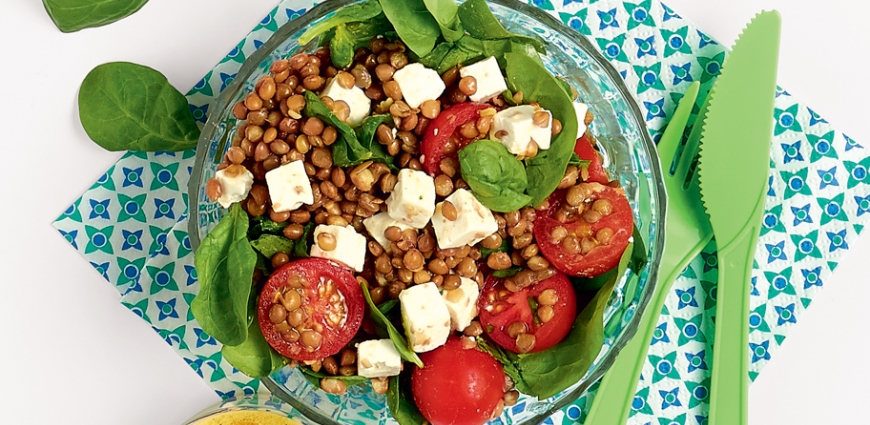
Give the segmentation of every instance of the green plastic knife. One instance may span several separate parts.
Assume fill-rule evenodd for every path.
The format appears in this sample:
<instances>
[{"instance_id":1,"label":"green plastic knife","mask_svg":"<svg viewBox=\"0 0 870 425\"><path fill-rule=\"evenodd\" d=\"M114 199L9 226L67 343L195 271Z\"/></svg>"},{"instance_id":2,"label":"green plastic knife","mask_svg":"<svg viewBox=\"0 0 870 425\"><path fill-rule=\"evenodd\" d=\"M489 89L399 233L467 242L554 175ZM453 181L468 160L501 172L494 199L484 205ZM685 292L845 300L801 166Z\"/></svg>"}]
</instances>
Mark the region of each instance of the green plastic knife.
<instances>
[{"instance_id":1,"label":"green plastic knife","mask_svg":"<svg viewBox=\"0 0 870 425\"><path fill-rule=\"evenodd\" d=\"M754 255L761 225L769 168L780 31L780 14L773 11L759 13L743 31L723 66L722 71L710 94L710 102L704 127L698 166L702 200L710 217L718 249L719 280L718 284L709 419L710 425L739 425L748 423L748 369L750 358L748 339L749 291Z\"/></svg>"}]
</instances>

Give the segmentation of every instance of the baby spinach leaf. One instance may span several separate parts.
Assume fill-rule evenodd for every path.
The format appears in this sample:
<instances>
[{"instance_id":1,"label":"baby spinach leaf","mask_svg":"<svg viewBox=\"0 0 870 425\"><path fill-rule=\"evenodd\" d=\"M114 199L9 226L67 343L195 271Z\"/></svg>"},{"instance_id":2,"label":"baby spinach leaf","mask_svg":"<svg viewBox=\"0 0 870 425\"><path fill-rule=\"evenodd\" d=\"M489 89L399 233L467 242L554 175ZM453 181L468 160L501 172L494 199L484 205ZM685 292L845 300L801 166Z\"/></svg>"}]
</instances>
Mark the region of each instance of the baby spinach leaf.
<instances>
[{"instance_id":1,"label":"baby spinach leaf","mask_svg":"<svg viewBox=\"0 0 870 425\"><path fill-rule=\"evenodd\" d=\"M496 249L489 249L481 245L479 249L481 254L481 260L487 260L488 256L495 252L510 252L510 245L505 237L502 241L501 246Z\"/></svg>"},{"instance_id":2,"label":"baby spinach leaf","mask_svg":"<svg viewBox=\"0 0 870 425\"><path fill-rule=\"evenodd\" d=\"M235 346L230 346L224 345L221 350L223 356L232 366L248 376L256 378L264 377L275 371L279 370L288 363L287 359L276 352L267 342L263 336L258 322L254 321L248 328L248 337L242 344Z\"/></svg>"},{"instance_id":3,"label":"baby spinach leaf","mask_svg":"<svg viewBox=\"0 0 870 425\"><path fill-rule=\"evenodd\" d=\"M401 375L390 377L388 390L386 398L390 414L395 418L399 425L418 425L426 422L416 405L410 390L409 379L403 379Z\"/></svg>"},{"instance_id":4,"label":"baby spinach leaf","mask_svg":"<svg viewBox=\"0 0 870 425\"><path fill-rule=\"evenodd\" d=\"M381 162L388 165L393 169L397 169L394 164L394 158L387 153L385 149L376 139L377 128L382 124L393 127L393 117L389 114L382 114L380 115L373 115L365 118L361 124L355 128L356 137L359 145L359 149L364 153L362 156L377 162ZM364 162L361 158L357 163Z\"/></svg>"},{"instance_id":5,"label":"baby spinach leaf","mask_svg":"<svg viewBox=\"0 0 870 425\"><path fill-rule=\"evenodd\" d=\"M347 387L363 384L369 381L369 378L364 377L357 375L348 376L338 375L333 376L322 372L314 372L310 367L304 366L298 367L306 379L318 388L320 388L320 379L325 378L333 378L344 382Z\"/></svg>"},{"instance_id":6,"label":"baby spinach leaf","mask_svg":"<svg viewBox=\"0 0 870 425\"><path fill-rule=\"evenodd\" d=\"M440 74L455 66L460 65L468 65L484 58L484 46L482 41L469 36L464 36L454 44L448 52L444 56L437 69Z\"/></svg>"},{"instance_id":7,"label":"baby spinach leaf","mask_svg":"<svg viewBox=\"0 0 870 425\"><path fill-rule=\"evenodd\" d=\"M225 345L235 346L244 343L248 336L248 306L252 285L252 278L258 255L251 246L247 238L249 222L248 215L237 202L231 206L229 212L223 216L217 226L205 237L197 251L194 260L199 282L199 292L190 305L191 311L203 330Z\"/></svg>"},{"instance_id":8,"label":"baby spinach leaf","mask_svg":"<svg viewBox=\"0 0 870 425\"><path fill-rule=\"evenodd\" d=\"M493 271L492 275L499 278L505 278L513 276L520 272L524 268L517 266L512 266L506 269Z\"/></svg>"},{"instance_id":9,"label":"baby spinach leaf","mask_svg":"<svg viewBox=\"0 0 870 425\"><path fill-rule=\"evenodd\" d=\"M390 313L391 310L398 304L398 300L394 299L391 299L377 306L378 310L385 316Z\"/></svg>"},{"instance_id":10,"label":"baby spinach leaf","mask_svg":"<svg viewBox=\"0 0 870 425\"><path fill-rule=\"evenodd\" d=\"M458 8L454 0L423 0L426 8L435 19L440 27L442 35L447 42L453 42L461 38L464 34L464 30L461 22L458 16Z\"/></svg>"},{"instance_id":11,"label":"baby spinach leaf","mask_svg":"<svg viewBox=\"0 0 870 425\"><path fill-rule=\"evenodd\" d=\"M365 283L360 284L366 300L373 320L380 326L386 329L390 339L402 358L405 360L413 363L422 368L424 364L417 354L409 348L409 343L405 338L376 306L373 302L369 291Z\"/></svg>"},{"instance_id":12,"label":"baby spinach leaf","mask_svg":"<svg viewBox=\"0 0 870 425\"><path fill-rule=\"evenodd\" d=\"M249 232L249 239L252 240L259 238L259 236L265 233L279 235L281 236L283 229L290 223L285 221L280 223L273 221L264 215L264 216L255 217L251 221Z\"/></svg>"},{"instance_id":13,"label":"baby spinach leaf","mask_svg":"<svg viewBox=\"0 0 870 425\"><path fill-rule=\"evenodd\" d=\"M524 381L528 386L529 394L542 399L554 396L572 385L585 375L594 360L600 352L604 342L604 319L603 315L609 299L618 281L631 262L633 247L629 246L624 253L614 276L605 283L589 303L578 315L570 332L562 341L547 350L519 356L518 364Z\"/></svg>"},{"instance_id":14,"label":"baby spinach leaf","mask_svg":"<svg viewBox=\"0 0 870 425\"><path fill-rule=\"evenodd\" d=\"M148 0L43 0L44 7L58 29L65 33L74 32L82 29L102 26L115 22L133 14L146 4Z\"/></svg>"},{"instance_id":15,"label":"baby spinach leaf","mask_svg":"<svg viewBox=\"0 0 870 425\"><path fill-rule=\"evenodd\" d=\"M269 259L277 253L282 252L290 255L293 253L294 241L282 236L267 234L263 234L258 239L251 241L251 246L265 257Z\"/></svg>"},{"instance_id":16,"label":"baby spinach leaf","mask_svg":"<svg viewBox=\"0 0 870 425\"><path fill-rule=\"evenodd\" d=\"M568 165L572 165L580 167L588 167L591 163L591 161L587 160L582 160L576 153L572 153L572 154L568 162Z\"/></svg>"},{"instance_id":17,"label":"baby spinach leaf","mask_svg":"<svg viewBox=\"0 0 870 425\"><path fill-rule=\"evenodd\" d=\"M440 66L445 57L453 48L453 43L445 42L441 42L434 47L428 54L422 57L416 55L409 51L409 56L414 62L418 62L429 68L434 69L440 72Z\"/></svg>"},{"instance_id":18,"label":"baby spinach leaf","mask_svg":"<svg viewBox=\"0 0 870 425\"><path fill-rule=\"evenodd\" d=\"M358 48L368 46L371 39L393 28L382 12L374 17L368 20L357 22L342 23L335 27L332 37L329 41L331 59L334 65L340 68L346 68L351 64L355 53Z\"/></svg>"},{"instance_id":19,"label":"baby spinach leaf","mask_svg":"<svg viewBox=\"0 0 870 425\"><path fill-rule=\"evenodd\" d=\"M379 0L384 13L394 27L396 32L408 48L419 56L424 56L430 52L435 45L437 39L441 34L440 26L434 17L430 14L422 0Z\"/></svg>"},{"instance_id":20,"label":"baby spinach leaf","mask_svg":"<svg viewBox=\"0 0 870 425\"><path fill-rule=\"evenodd\" d=\"M518 358L516 354L505 350L492 342L487 337L481 336L476 338L477 345L478 349L491 355L497 361L502 364L504 372L513 380L517 389L524 393L529 394L532 392L525 383L517 364Z\"/></svg>"},{"instance_id":21,"label":"baby spinach leaf","mask_svg":"<svg viewBox=\"0 0 870 425\"><path fill-rule=\"evenodd\" d=\"M342 24L353 22L363 22L371 19L381 13L381 4L376 0L370 0L365 2L341 8L332 16L312 26L301 35L298 40L300 45L305 45L319 35L324 33Z\"/></svg>"},{"instance_id":22,"label":"baby spinach leaf","mask_svg":"<svg viewBox=\"0 0 870 425\"><path fill-rule=\"evenodd\" d=\"M507 85L514 93L522 91L525 102L537 101L544 109L549 110L562 124L562 131L554 138L549 149L541 151L534 157L526 160L526 173L529 184L526 192L531 198L530 205L537 206L555 190L563 176L573 152L578 125L571 98L563 91L559 82L543 65L538 57L534 58L525 53L509 52L504 55Z\"/></svg>"},{"instance_id":23,"label":"baby spinach leaf","mask_svg":"<svg viewBox=\"0 0 870 425\"><path fill-rule=\"evenodd\" d=\"M355 50L355 41L347 28L345 24L340 24L334 29L334 34L329 43L330 53L331 58L336 67L341 68L346 67L352 63Z\"/></svg>"},{"instance_id":24,"label":"baby spinach leaf","mask_svg":"<svg viewBox=\"0 0 870 425\"><path fill-rule=\"evenodd\" d=\"M125 62L115 62L101 65L93 69L86 77L81 86L78 98L80 120L85 130L92 140L105 149L112 151L136 150L141 151L177 151L189 149L196 146L200 131L190 110L186 98L167 81L166 77L152 68Z\"/></svg>"},{"instance_id":25,"label":"baby spinach leaf","mask_svg":"<svg viewBox=\"0 0 870 425\"><path fill-rule=\"evenodd\" d=\"M458 15L464 27L471 36L483 40L512 39L522 44L527 44L532 46L536 50L541 53L545 53L545 49L543 41L537 38L522 36L512 33L506 30L490 10L485 0L470 0L458 7Z\"/></svg>"},{"instance_id":26,"label":"baby spinach leaf","mask_svg":"<svg viewBox=\"0 0 870 425\"><path fill-rule=\"evenodd\" d=\"M293 253L293 257L298 259L301 258L309 258L309 245L311 236L311 231L314 225L313 223L309 222L303 228L303 233L299 240L294 241Z\"/></svg>"},{"instance_id":27,"label":"baby spinach leaf","mask_svg":"<svg viewBox=\"0 0 870 425\"><path fill-rule=\"evenodd\" d=\"M528 184L522 164L501 143L490 140L481 140L467 146L459 151L459 160L461 168L461 174L478 200L487 207L494 211L501 212L508 212L517 210L529 204L531 197L524 194Z\"/></svg>"}]
</instances>

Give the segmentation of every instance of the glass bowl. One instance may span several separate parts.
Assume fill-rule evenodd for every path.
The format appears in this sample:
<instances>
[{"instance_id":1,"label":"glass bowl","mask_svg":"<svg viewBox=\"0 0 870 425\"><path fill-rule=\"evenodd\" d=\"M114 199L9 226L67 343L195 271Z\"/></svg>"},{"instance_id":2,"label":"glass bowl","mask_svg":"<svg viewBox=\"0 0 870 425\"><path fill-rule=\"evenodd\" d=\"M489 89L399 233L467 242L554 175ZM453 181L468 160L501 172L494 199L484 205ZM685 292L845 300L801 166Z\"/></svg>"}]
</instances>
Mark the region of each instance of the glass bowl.
<instances>
[{"instance_id":1,"label":"glass bowl","mask_svg":"<svg viewBox=\"0 0 870 425\"><path fill-rule=\"evenodd\" d=\"M635 333L642 314L647 305L656 281L664 240L665 193L658 157L639 108L620 76L589 40L537 8L511 0L490 0L490 7L501 23L510 31L525 35L535 34L548 42L545 64L556 75L567 79L597 118L590 128L601 146L609 174L620 181L626 191L647 250L648 264L636 277L628 270L611 296L605 315L605 344L592 366L573 386L545 401L523 395L515 406L508 408L493 423L534 424L581 397L612 365L619 351ZM222 92L210 114L197 146L196 161L189 187L191 215L188 232L195 250L202 238L215 226L223 212L219 205L206 197L205 187L230 144L233 130L237 123L232 113L233 106L252 90L259 78L267 74L271 63L300 51L315 51L315 42L299 46L297 39L307 28L325 19L337 10L361 0L335 0L321 3L299 18L284 25L244 63L232 84ZM268 389L308 417L322 424L357 423L395 423L387 411L384 397L376 395L369 386L352 387L344 396L336 396L317 390L295 369L286 368L263 380Z\"/></svg>"}]
</instances>

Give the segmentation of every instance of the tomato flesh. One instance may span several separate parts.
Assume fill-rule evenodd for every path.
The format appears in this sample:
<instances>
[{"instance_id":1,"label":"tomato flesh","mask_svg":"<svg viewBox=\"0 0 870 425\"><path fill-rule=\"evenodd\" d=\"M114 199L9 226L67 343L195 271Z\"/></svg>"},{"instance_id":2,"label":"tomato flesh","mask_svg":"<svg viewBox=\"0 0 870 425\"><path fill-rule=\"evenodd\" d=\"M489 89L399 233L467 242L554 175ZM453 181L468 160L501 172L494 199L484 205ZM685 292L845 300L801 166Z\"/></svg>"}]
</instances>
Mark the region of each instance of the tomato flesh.
<instances>
[{"instance_id":1,"label":"tomato flesh","mask_svg":"<svg viewBox=\"0 0 870 425\"><path fill-rule=\"evenodd\" d=\"M265 339L279 353L289 358L301 361L321 359L339 352L353 337L360 327L365 313L365 303L362 291L350 270L326 259L317 258L295 260L283 266L271 275L260 294L258 305L258 320ZM281 315L274 311L275 306L283 307L285 319L279 322ZM311 332L319 334L319 344L306 344L316 338ZM291 290L299 296L290 294ZM294 309L289 308L299 305Z\"/></svg>"},{"instance_id":2,"label":"tomato flesh","mask_svg":"<svg viewBox=\"0 0 870 425\"><path fill-rule=\"evenodd\" d=\"M476 121L480 116L480 110L494 107L490 104L482 103L465 102L447 108L431 121L421 143L421 152L425 157L424 170L433 177L440 173L440 163L444 157L443 152L445 146L456 129L469 122Z\"/></svg>"},{"instance_id":3,"label":"tomato flesh","mask_svg":"<svg viewBox=\"0 0 870 425\"><path fill-rule=\"evenodd\" d=\"M508 291L503 284L504 280L490 275L486 280L484 290L479 299L480 321L490 338L502 347L513 352L518 352L515 339L509 336L507 330L510 325L519 321L526 325L526 333L535 335L535 344L531 352L535 352L547 349L561 341L570 331L576 316L576 296L573 288L566 275L557 272L553 276L515 293ZM543 305L540 301L542 292L551 289L557 294L558 300L552 307L554 312L552 319L546 322L541 321L532 309L533 301L539 310Z\"/></svg>"},{"instance_id":4,"label":"tomato flesh","mask_svg":"<svg viewBox=\"0 0 870 425\"><path fill-rule=\"evenodd\" d=\"M574 152L578 155L579 158L590 162L587 168L588 176L584 181L607 184L609 180L605 169L603 168L601 156L594 148L588 131L576 141Z\"/></svg>"},{"instance_id":5,"label":"tomato flesh","mask_svg":"<svg viewBox=\"0 0 870 425\"><path fill-rule=\"evenodd\" d=\"M555 219L556 213L565 202L565 191L557 191L549 198L550 206L547 214L539 214L535 222L534 229L535 238L541 252L550 263L559 270L569 275L583 277L594 277L616 267L632 235L633 217L631 206L622 190L594 183L590 183L594 189L592 196L587 202L591 204L596 200L605 199L609 201L612 207L612 212L594 223L588 223L581 217L571 217L566 223ZM595 241L601 230L607 228L612 229L612 235L607 243L598 244L586 254L568 252L563 243L555 243L551 235L556 226L566 228L569 235L581 240L585 237Z\"/></svg>"},{"instance_id":6,"label":"tomato flesh","mask_svg":"<svg viewBox=\"0 0 870 425\"><path fill-rule=\"evenodd\" d=\"M502 366L490 355L475 348L463 349L461 339L452 336L446 344L431 351L419 355L426 367L420 368L415 366L411 379L411 387L416 405L427 420L434 425L481 425L489 420L498 403L504 396L505 375Z\"/></svg>"}]
</instances>

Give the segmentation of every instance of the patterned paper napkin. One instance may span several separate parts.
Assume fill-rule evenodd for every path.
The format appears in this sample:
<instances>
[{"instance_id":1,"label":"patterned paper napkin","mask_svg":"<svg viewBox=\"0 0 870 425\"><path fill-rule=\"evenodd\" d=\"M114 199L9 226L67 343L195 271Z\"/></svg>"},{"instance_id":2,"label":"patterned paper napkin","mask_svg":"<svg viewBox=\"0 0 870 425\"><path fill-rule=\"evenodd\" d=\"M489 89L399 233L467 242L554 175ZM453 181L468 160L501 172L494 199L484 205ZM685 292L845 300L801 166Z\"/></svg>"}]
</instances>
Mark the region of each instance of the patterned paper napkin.
<instances>
[{"instance_id":1,"label":"patterned paper napkin","mask_svg":"<svg viewBox=\"0 0 870 425\"><path fill-rule=\"evenodd\" d=\"M122 294L122 303L150 324L222 398L260 390L260 381L247 378L222 360L219 343L201 330L188 309L198 287L187 229L187 186L193 164L194 151L175 153L128 153L57 219L53 226ZM777 93L767 207L752 280L751 357L750 378L754 379L835 269L838 262L870 218L870 179L867 175L870 159L864 147L831 127L823 118L781 89ZM626 2L610 0L531 0L533 4L553 14L565 24L590 38L623 76L645 113L648 126L656 141L683 91L692 81L700 80L708 91L723 62L726 49L658 1ZM710 361L717 278L715 247L712 243L683 273L674 286L660 319L634 403L630 424L706 424ZM243 61L283 24L314 6L313 0L284 0L242 41L188 93L190 109L202 123L216 95L229 84ZM592 396L586 396L549 418L546 423L571 424L582 422Z\"/></svg>"}]
</instances>

